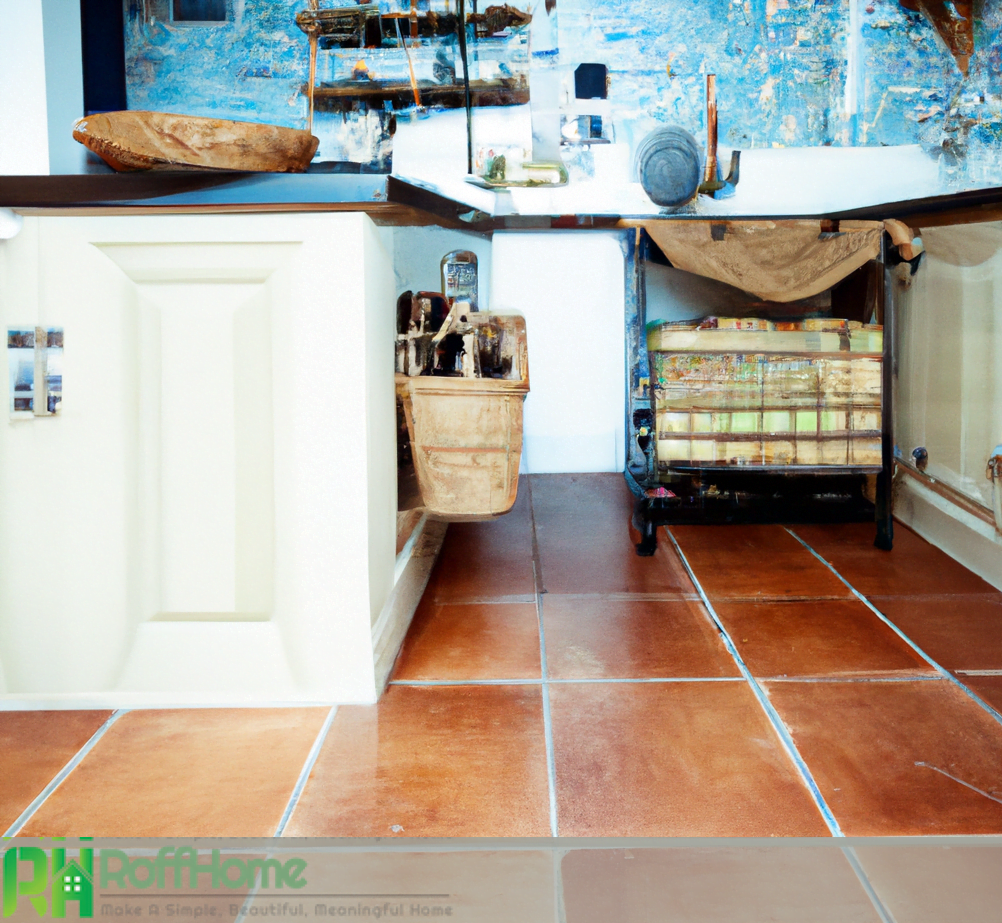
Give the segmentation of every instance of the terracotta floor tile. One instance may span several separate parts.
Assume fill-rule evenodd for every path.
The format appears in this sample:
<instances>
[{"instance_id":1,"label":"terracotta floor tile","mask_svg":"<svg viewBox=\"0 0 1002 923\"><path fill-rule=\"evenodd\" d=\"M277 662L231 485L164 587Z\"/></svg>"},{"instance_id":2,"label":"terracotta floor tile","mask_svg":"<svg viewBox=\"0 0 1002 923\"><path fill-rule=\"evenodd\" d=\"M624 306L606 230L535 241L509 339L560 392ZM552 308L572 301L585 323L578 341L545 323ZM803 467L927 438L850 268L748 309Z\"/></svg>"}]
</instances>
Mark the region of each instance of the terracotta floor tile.
<instances>
[{"instance_id":1,"label":"terracotta floor tile","mask_svg":"<svg viewBox=\"0 0 1002 923\"><path fill-rule=\"evenodd\" d=\"M924 540L900 523L895 523L893 551L887 552L873 547L874 532L872 524L854 523L810 526L793 526L793 530L836 568L859 592L869 596L998 593L994 588L939 549Z\"/></svg>"},{"instance_id":2,"label":"terracotta floor tile","mask_svg":"<svg viewBox=\"0 0 1002 923\"><path fill-rule=\"evenodd\" d=\"M425 600L420 605L409 630L392 678L398 680L540 679L540 644L536 604L488 604L442 605Z\"/></svg>"},{"instance_id":3,"label":"terracotta floor tile","mask_svg":"<svg viewBox=\"0 0 1002 923\"><path fill-rule=\"evenodd\" d=\"M898 923L997 923L1002 905L1002 846L996 842L975 847L954 845L948 847L870 846L856 847L855 852L864 871L881 901Z\"/></svg>"},{"instance_id":4,"label":"terracotta floor tile","mask_svg":"<svg viewBox=\"0 0 1002 923\"><path fill-rule=\"evenodd\" d=\"M134 711L121 716L84 760L33 816L22 833L26 836L81 835L126 837L221 836L271 836L276 829L309 752L328 712L326 708L204 709Z\"/></svg>"},{"instance_id":5,"label":"terracotta floor tile","mask_svg":"<svg viewBox=\"0 0 1002 923\"><path fill-rule=\"evenodd\" d=\"M978 695L988 704L1002 714L1002 676L971 676L960 674L957 678Z\"/></svg>"},{"instance_id":6,"label":"terracotta floor tile","mask_svg":"<svg viewBox=\"0 0 1002 923\"><path fill-rule=\"evenodd\" d=\"M449 525L444 544L425 593L425 598L442 603L463 602L514 596L530 597L535 594L532 558L532 526L527 478L520 479L517 501L512 510L497 520L485 522L453 523Z\"/></svg>"},{"instance_id":7,"label":"terracotta floor tile","mask_svg":"<svg viewBox=\"0 0 1002 923\"><path fill-rule=\"evenodd\" d=\"M466 686L422 687L390 686L378 706L347 706L340 708L298 806L286 831L287 836L549 836L549 805L541 688L537 686Z\"/></svg>"},{"instance_id":8,"label":"terracotta floor tile","mask_svg":"<svg viewBox=\"0 0 1002 923\"><path fill-rule=\"evenodd\" d=\"M717 602L714 608L748 667L755 676L812 676L934 673L933 669L869 609L857 599L766 602Z\"/></svg>"},{"instance_id":9,"label":"terracotta floor tile","mask_svg":"<svg viewBox=\"0 0 1002 923\"><path fill-rule=\"evenodd\" d=\"M1002 593L989 595L909 596L874 597L870 600L880 611L941 666L951 670L971 670L1002 669Z\"/></svg>"},{"instance_id":10,"label":"terracotta floor tile","mask_svg":"<svg viewBox=\"0 0 1002 923\"><path fill-rule=\"evenodd\" d=\"M677 601L579 598L547 594L542 601L549 677L570 679L591 678L703 677L740 676L734 661L724 646L717 631L699 602L688 600Z\"/></svg>"},{"instance_id":11,"label":"terracotta floor tile","mask_svg":"<svg viewBox=\"0 0 1002 923\"><path fill-rule=\"evenodd\" d=\"M745 683L708 682L700 683L551 685L550 689L560 835L569 836L826 836L827 827L749 687Z\"/></svg>"},{"instance_id":12,"label":"terracotta floor tile","mask_svg":"<svg viewBox=\"0 0 1002 923\"><path fill-rule=\"evenodd\" d=\"M841 850L802 847L756 848L655 847L612 850L574 850L564 857L561 868L567 923L709 923L804 923L810 921L834 923L878 923L880 918Z\"/></svg>"},{"instance_id":13,"label":"terracotta floor tile","mask_svg":"<svg viewBox=\"0 0 1002 923\"><path fill-rule=\"evenodd\" d=\"M679 560L663 536L655 556L642 558L636 555L630 529L634 500L621 474L577 474L573 475L533 475L531 479L533 507L541 564L543 586L546 592L555 594L693 592L693 588Z\"/></svg>"},{"instance_id":14,"label":"terracotta floor tile","mask_svg":"<svg viewBox=\"0 0 1002 923\"><path fill-rule=\"evenodd\" d=\"M556 894L556 866L549 850L417 851L374 849L371 845L352 850L350 842L340 841L337 851L316 850L310 853L307 877L311 894L349 896L307 901L307 911L316 919L315 905L327 906L326 917L356 921L416 921L425 917L460 923L557 923ZM261 917L268 917L269 903L291 899L287 888L284 894L275 890L261 900ZM416 895L412 897L353 897L357 895Z\"/></svg>"},{"instance_id":15,"label":"terracotta floor tile","mask_svg":"<svg viewBox=\"0 0 1002 923\"><path fill-rule=\"evenodd\" d=\"M810 768L821 791L846 836L1002 833L1002 726L953 684L945 680L884 683L766 683L770 698L791 731L796 746Z\"/></svg>"},{"instance_id":16,"label":"terracotta floor tile","mask_svg":"<svg viewBox=\"0 0 1002 923\"><path fill-rule=\"evenodd\" d=\"M88 741L112 713L108 711L0 711L0 834L7 830L52 779Z\"/></svg>"},{"instance_id":17,"label":"terracotta floor tile","mask_svg":"<svg viewBox=\"0 0 1002 923\"><path fill-rule=\"evenodd\" d=\"M780 525L728 525L724 526L674 526L672 531L696 576L710 598L846 597L852 595L847 587Z\"/></svg>"}]
</instances>

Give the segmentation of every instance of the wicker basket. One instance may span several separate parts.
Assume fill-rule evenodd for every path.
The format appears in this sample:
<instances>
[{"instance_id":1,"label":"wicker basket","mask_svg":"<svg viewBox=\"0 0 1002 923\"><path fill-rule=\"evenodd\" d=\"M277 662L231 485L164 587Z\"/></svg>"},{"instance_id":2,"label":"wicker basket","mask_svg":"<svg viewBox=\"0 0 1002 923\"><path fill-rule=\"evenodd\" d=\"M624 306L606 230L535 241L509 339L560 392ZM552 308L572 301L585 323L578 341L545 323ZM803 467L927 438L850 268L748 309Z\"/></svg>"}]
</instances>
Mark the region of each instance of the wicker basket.
<instances>
[{"instance_id":1,"label":"wicker basket","mask_svg":"<svg viewBox=\"0 0 1002 923\"><path fill-rule=\"evenodd\" d=\"M447 521L491 520L509 511L516 501L523 432L523 401L529 389L525 323L521 316L471 315L471 321L482 323L489 319L505 329L514 342L510 379L473 379L430 376L412 377L397 375L397 387L404 409L418 483L428 515Z\"/></svg>"}]
</instances>

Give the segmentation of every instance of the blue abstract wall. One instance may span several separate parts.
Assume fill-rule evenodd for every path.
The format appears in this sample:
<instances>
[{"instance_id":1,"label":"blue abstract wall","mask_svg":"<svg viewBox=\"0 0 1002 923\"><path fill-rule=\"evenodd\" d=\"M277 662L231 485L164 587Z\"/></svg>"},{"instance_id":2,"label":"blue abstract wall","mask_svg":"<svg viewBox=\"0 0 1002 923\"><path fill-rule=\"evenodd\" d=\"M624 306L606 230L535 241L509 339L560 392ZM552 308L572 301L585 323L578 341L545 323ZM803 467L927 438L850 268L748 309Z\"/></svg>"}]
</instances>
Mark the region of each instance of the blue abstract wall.
<instances>
[{"instance_id":1,"label":"blue abstract wall","mask_svg":"<svg viewBox=\"0 0 1002 923\"><path fill-rule=\"evenodd\" d=\"M300 89L307 78L306 38L295 24L295 13L306 7L305 0L229 0L229 20L224 23L171 23L169 0L126 0L126 66L129 109L143 109L275 123L304 128L307 108Z\"/></svg>"},{"instance_id":2,"label":"blue abstract wall","mask_svg":"<svg viewBox=\"0 0 1002 923\"><path fill-rule=\"evenodd\" d=\"M620 121L669 122L699 133L705 127L705 74L717 74L721 145L743 148L783 145L816 145L842 142L840 113L843 94L849 0L819 3L812 0L711 0L698 3L559 0L561 51L573 51L575 58L607 63L611 69L610 96Z\"/></svg>"},{"instance_id":3,"label":"blue abstract wall","mask_svg":"<svg viewBox=\"0 0 1002 923\"><path fill-rule=\"evenodd\" d=\"M975 50L966 77L928 19L895 0L559 0L559 59L546 62L570 69L585 60L608 64L610 72L609 92L617 128L627 141L661 122L681 125L701 137L705 129L704 90L706 73L717 74L721 146L746 149L781 146L921 144L943 158L943 169L962 185L1000 185L1002 122L1002 3L986 0L975 2ZM307 0L229 0L230 22L212 26L170 24L168 0L127 0L126 41L129 106L271 122L300 127L305 124L306 103L300 90L307 79L306 39L293 20ZM406 74L406 62L400 49L386 48L370 53L384 73ZM343 127L339 143L321 143L321 158L351 155ZM373 135L360 113L360 138ZM399 6L399 0L382 0L384 8ZM432 0L432 7L445 9L445 0Z\"/></svg>"}]
</instances>

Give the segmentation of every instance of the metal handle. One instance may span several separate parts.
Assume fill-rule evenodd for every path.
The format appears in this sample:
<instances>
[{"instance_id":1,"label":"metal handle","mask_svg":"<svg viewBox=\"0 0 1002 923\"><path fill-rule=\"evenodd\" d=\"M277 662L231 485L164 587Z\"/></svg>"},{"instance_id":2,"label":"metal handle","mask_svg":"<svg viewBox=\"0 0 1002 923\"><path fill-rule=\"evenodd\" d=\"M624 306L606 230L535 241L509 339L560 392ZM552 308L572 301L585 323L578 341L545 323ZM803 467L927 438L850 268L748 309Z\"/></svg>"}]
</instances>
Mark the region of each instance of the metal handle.
<instances>
[{"instance_id":1,"label":"metal handle","mask_svg":"<svg viewBox=\"0 0 1002 923\"><path fill-rule=\"evenodd\" d=\"M986 469L986 476L992 483L992 494L996 531L1002 534L1002 490L997 482L1002 478L1002 445L997 445L989 458Z\"/></svg>"},{"instance_id":2,"label":"metal handle","mask_svg":"<svg viewBox=\"0 0 1002 923\"><path fill-rule=\"evenodd\" d=\"M1002 478L1002 445L997 445L988 461L986 469L986 478L993 482Z\"/></svg>"}]
</instances>

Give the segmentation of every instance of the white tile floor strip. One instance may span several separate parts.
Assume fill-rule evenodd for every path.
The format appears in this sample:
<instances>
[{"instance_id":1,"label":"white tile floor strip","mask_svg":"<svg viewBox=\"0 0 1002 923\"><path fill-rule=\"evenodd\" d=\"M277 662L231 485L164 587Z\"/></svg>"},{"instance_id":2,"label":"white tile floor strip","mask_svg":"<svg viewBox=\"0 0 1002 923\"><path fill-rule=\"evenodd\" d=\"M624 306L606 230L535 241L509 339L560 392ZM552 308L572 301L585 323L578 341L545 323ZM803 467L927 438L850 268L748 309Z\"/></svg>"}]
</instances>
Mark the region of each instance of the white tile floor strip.
<instances>
[{"instance_id":1,"label":"white tile floor strip","mask_svg":"<svg viewBox=\"0 0 1002 923\"><path fill-rule=\"evenodd\" d=\"M937 673L926 673L922 674L905 674L897 676L883 676L851 677L835 675L829 676L787 676L759 677L759 682L778 683L906 683L927 681L942 682L944 678Z\"/></svg>"},{"instance_id":2,"label":"white tile floor strip","mask_svg":"<svg viewBox=\"0 0 1002 923\"><path fill-rule=\"evenodd\" d=\"M673 592L643 592L589 593L558 593L544 592L542 596L557 598L561 600L604 601L623 601L627 602L650 601L677 602L681 601L696 602L702 601L697 593Z\"/></svg>"},{"instance_id":3,"label":"white tile floor strip","mask_svg":"<svg viewBox=\"0 0 1002 923\"><path fill-rule=\"evenodd\" d=\"M391 680L387 685L398 686L423 687L460 686L531 685L542 685L544 680L537 679L478 679L424 680Z\"/></svg>"},{"instance_id":4,"label":"white tile floor strip","mask_svg":"<svg viewBox=\"0 0 1002 923\"><path fill-rule=\"evenodd\" d=\"M543 614L541 560L537 538L531 487L531 481L527 480L531 532L533 577L540 646L540 660L542 684L541 692L542 697L548 783L550 826L551 836L555 837L559 836L559 829L556 787L555 754L552 730L552 722L548 681L548 672Z\"/></svg>"},{"instance_id":5,"label":"white tile floor strip","mask_svg":"<svg viewBox=\"0 0 1002 923\"><path fill-rule=\"evenodd\" d=\"M337 706L332 706L311 748L292 793L286 806L274 835L276 837L282 837L308 781L313 768L328 734L337 711Z\"/></svg>"},{"instance_id":6,"label":"white tile floor strip","mask_svg":"<svg viewBox=\"0 0 1002 923\"><path fill-rule=\"evenodd\" d=\"M809 551L815 558L821 562L865 605L883 622L889 627L945 679L951 682L999 722L1002 723L1002 715L994 708L932 658L877 608L873 604L868 598L861 593L826 559L792 530L786 528L787 532Z\"/></svg>"},{"instance_id":7,"label":"white tile floor strip","mask_svg":"<svg viewBox=\"0 0 1002 923\"><path fill-rule=\"evenodd\" d=\"M842 847L842 852L855 873L860 884L870 900L882 923L895 923L894 917L878 896L872 884L865 873L853 848L849 847Z\"/></svg>"},{"instance_id":8,"label":"white tile floor strip","mask_svg":"<svg viewBox=\"0 0 1002 923\"><path fill-rule=\"evenodd\" d=\"M95 746L117 720L130 710L120 708L113 713L69 761L53 778L5 832L2 837L12 837L18 835L30 819L65 780Z\"/></svg>"},{"instance_id":9,"label":"white tile floor strip","mask_svg":"<svg viewBox=\"0 0 1002 923\"><path fill-rule=\"evenodd\" d=\"M436 606L475 606L496 605L535 604L535 596L530 594L483 597L472 596L455 599L433 599L429 596L427 600Z\"/></svg>"},{"instance_id":10,"label":"white tile floor strip","mask_svg":"<svg viewBox=\"0 0 1002 923\"><path fill-rule=\"evenodd\" d=\"M713 606L670 528L665 527L665 531L702 600L709 616L720 635L723 642L751 689L809 791L833 836L843 836L837 821L822 794L810 770L797 749L790 733L766 694L741 657L732 639L715 611Z\"/></svg>"},{"instance_id":11,"label":"white tile floor strip","mask_svg":"<svg viewBox=\"0 0 1002 923\"><path fill-rule=\"evenodd\" d=\"M263 868L256 871L254 881L249 890L233 923L244 923L250 910L251 906L254 902L261 887L264 872ZM274 857L270 853L267 858L270 859Z\"/></svg>"},{"instance_id":12,"label":"white tile floor strip","mask_svg":"<svg viewBox=\"0 0 1002 923\"><path fill-rule=\"evenodd\" d=\"M538 685L603 684L697 683L716 682L729 683L746 681L740 676L732 677L689 677L615 678L525 679L465 679L437 680L392 680L388 685L411 686L458 686L481 685ZM924 675L923 678L940 680L939 676Z\"/></svg>"},{"instance_id":13,"label":"white tile floor strip","mask_svg":"<svg viewBox=\"0 0 1002 923\"><path fill-rule=\"evenodd\" d=\"M546 671L545 662L545 639L542 618L542 601L537 597L537 614L539 621L540 641L543 664L544 681L541 688L542 696L545 741L546 751L550 817L550 826L551 836L555 837L559 836L559 828L556 794L555 751L554 747L549 690L549 684L545 680Z\"/></svg>"}]
</instances>

